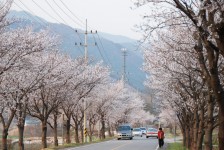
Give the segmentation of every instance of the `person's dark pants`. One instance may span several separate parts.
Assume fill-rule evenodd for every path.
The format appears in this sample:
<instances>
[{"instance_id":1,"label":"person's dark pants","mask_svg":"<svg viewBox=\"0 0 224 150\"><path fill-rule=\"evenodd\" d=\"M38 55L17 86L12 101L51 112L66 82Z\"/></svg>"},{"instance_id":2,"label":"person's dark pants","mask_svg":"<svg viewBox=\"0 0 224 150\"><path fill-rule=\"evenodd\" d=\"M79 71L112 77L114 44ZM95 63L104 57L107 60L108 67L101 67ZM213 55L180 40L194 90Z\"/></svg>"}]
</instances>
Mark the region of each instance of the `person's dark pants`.
<instances>
[{"instance_id":1,"label":"person's dark pants","mask_svg":"<svg viewBox=\"0 0 224 150\"><path fill-rule=\"evenodd\" d=\"M164 140L162 139L158 139L159 143L159 147L162 147L164 144Z\"/></svg>"}]
</instances>

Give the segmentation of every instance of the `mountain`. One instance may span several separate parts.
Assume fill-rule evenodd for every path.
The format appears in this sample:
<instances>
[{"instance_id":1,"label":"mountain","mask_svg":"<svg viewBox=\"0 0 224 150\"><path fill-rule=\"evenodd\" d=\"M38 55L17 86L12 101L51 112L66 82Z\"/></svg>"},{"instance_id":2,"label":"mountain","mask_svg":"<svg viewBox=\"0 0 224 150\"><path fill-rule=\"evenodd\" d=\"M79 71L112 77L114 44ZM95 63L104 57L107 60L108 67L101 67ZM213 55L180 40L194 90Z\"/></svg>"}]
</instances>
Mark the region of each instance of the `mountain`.
<instances>
[{"instance_id":1,"label":"mountain","mask_svg":"<svg viewBox=\"0 0 224 150\"><path fill-rule=\"evenodd\" d=\"M124 43L136 43L137 45L136 41L137 42L136 40L120 35L114 35L106 33L100 32L99 35L104 38L109 40L115 43L121 43L119 44Z\"/></svg>"},{"instance_id":2,"label":"mountain","mask_svg":"<svg viewBox=\"0 0 224 150\"><path fill-rule=\"evenodd\" d=\"M127 48L126 67L126 75L128 80L128 84L139 90L144 90L143 82L146 78L146 75L141 69L143 63L143 59L142 55L140 51L136 51L137 47L137 41L127 37L119 35L114 35L106 33L99 32L96 34L89 34L88 39L88 57L94 61L103 61L105 65L110 66L112 70L111 77L116 79L120 79L122 74L123 66L123 59L121 48ZM15 23L10 27L15 28L27 26L32 26L34 29L34 31L38 31L42 29L48 29L51 33L59 36L60 46L62 52L69 55L73 58L84 55L84 47L79 45L84 43L84 31L80 29L75 29L71 27L64 24L51 23L39 17L33 15L29 13L23 11L17 12L19 11L11 11L8 16L10 18L20 18L19 22Z\"/></svg>"}]
</instances>

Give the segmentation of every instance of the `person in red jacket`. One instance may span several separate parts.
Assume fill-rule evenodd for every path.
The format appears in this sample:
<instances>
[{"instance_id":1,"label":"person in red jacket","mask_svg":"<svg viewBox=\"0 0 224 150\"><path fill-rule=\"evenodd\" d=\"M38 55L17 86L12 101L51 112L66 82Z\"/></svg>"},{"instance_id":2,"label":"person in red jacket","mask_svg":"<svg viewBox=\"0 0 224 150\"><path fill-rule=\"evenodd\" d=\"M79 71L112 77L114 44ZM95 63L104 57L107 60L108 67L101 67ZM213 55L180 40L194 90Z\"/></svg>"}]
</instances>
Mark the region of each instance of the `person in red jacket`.
<instances>
[{"instance_id":1,"label":"person in red jacket","mask_svg":"<svg viewBox=\"0 0 224 150\"><path fill-rule=\"evenodd\" d=\"M162 147L164 144L164 132L161 127L160 129L159 127L158 136L159 147Z\"/></svg>"}]
</instances>

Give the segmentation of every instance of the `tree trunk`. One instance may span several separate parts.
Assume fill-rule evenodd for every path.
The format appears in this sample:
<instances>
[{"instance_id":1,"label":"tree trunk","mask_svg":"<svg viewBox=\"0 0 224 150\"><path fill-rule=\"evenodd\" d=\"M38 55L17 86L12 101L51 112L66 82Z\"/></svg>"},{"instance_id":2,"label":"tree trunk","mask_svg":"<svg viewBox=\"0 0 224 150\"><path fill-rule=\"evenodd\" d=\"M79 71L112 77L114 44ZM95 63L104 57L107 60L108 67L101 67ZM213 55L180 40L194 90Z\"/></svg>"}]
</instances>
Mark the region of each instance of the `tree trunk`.
<instances>
[{"instance_id":1,"label":"tree trunk","mask_svg":"<svg viewBox=\"0 0 224 150\"><path fill-rule=\"evenodd\" d=\"M19 115L18 118L18 126L17 124L19 135L19 143L18 141L19 150L23 150L25 149L24 146L24 128L26 116L27 105L25 101L25 103L23 106L22 103L19 103L18 108L20 110L18 114Z\"/></svg>"},{"instance_id":2,"label":"tree trunk","mask_svg":"<svg viewBox=\"0 0 224 150\"><path fill-rule=\"evenodd\" d=\"M89 139L91 143L92 141L92 126L90 122L89 123Z\"/></svg>"},{"instance_id":3,"label":"tree trunk","mask_svg":"<svg viewBox=\"0 0 224 150\"><path fill-rule=\"evenodd\" d=\"M101 138L104 139L106 138L105 133L105 124L104 115L101 115L101 127L102 125L101 130Z\"/></svg>"},{"instance_id":4,"label":"tree trunk","mask_svg":"<svg viewBox=\"0 0 224 150\"><path fill-rule=\"evenodd\" d=\"M219 146L219 150L223 150L224 146L224 94L223 85L221 85L220 81L220 77L218 67L218 61L216 61L215 55L217 58L218 56L214 54L216 53L214 49L212 49L206 40L208 39L203 39L203 41L207 50L207 55L209 62L209 70L211 74L211 79L210 84L212 88L212 92L213 92L216 98L216 100L218 104L219 112L218 116L219 126L218 136ZM217 59L218 60L218 58Z\"/></svg>"},{"instance_id":5,"label":"tree trunk","mask_svg":"<svg viewBox=\"0 0 224 150\"><path fill-rule=\"evenodd\" d=\"M177 117L179 121L180 125L181 132L183 136L183 146L186 147L186 130L184 120L182 117L182 115L181 117L178 113L177 116ZM175 130L175 132L176 132L176 131Z\"/></svg>"},{"instance_id":6,"label":"tree trunk","mask_svg":"<svg viewBox=\"0 0 224 150\"><path fill-rule=\"evenodd\" d=\"M83 125L81 129L80 128L81 134L81 138L83 144L84 142L84 138Z\"/></svg>"},{"instance_id":7,"label":"tree trunk","mask_svg":"<svg viewBox=\"0 0 224 150\"><path fill-rule=\"evenodd\" d=\"M66 124L66 142L67 144L71 143L70 134L70 127L71 129L70 119L67 119Z\"/></svg>"},{"instance_id":8,"label":"tree trunk","mask_svg":"<svg viewBox=\"0 0 224 150\"><path fill-rule=\"evenodd\" d=\"M8 136L8 131L11 123L15 115L16 111L17 110L13 110L12 112L11 110L11 113L8 117L8 119L7 124L5 121L2 113L0 113L0 118L2 125L3 128L2 133L2 150L7 150L8 148L7 138Z\"/></svg>"},{"instance_id":9,"label":"tree trunk","mask_svg":"<svg viewBox=\"0 0 224 150\"><path fill-rule=\"evenodd\" d=\"M202 146L204 134L204 104L203 102L201 109L200 110L200 114L199 118L200 122L199 121L198 135L197 138L198 136L197 145L197 150L202 150Z\"/></svg>"},{"instance_id":10,"label":"tree trunk","mask_svg":"<svg viewBox=\"0 0 224 150\"><path fill-rule=\"evenodd\" d=\"M108 133L109 137L112 137L111 126L109 120L107 122L108 129Z\"/></svg>"},{"instance_id":11,"label":"tree trunk","mask_svg":"<svg viewBox=\"0 0 224 150\"><path fill-rule=\"evenodd\" d=\"M109 137L112 137L113 136L111 131L111 127L109 127L108 131Z\"/></svg>"},{"instance_id":12,"label":"tree trunk","mask_svg":"<svg viewBox=\"0 0 224 150\"><path fill-rule=\"evenodd\" d=\"M218 134L219 150L223 150L224 144L224 92L222 86L221 84L220 86L220 81L217 74L217 77L215 73L214 73L212 77L212 86L214 91L218 106L219 110L218 115L219 126L218 131L219 129Z\"/></svg>"},{"instance_id":13,"label":"tree trunk","mask_svg":"<svg viewBox=\"0 0 224 150\"><path fill-rule=\"evenodd\" d=\"M75 141L76 143L80 143L79 136L79 128L77 123L75 123Z\"/></svg>"},{"instance_id":14,"label":"tree trunk","mask_svg":"<svg viewBox=\"0 0 224 150\"><path fill-rule=\"evenodd\" d=\"M193 135L192 139L193 137L192 141L192 145L191 149L193 150L197 150L197 146L198 136L198 120L199 122L198 115L198 111L197 107L194 111L193 127L192 134Z\"/></svg>"},{"instance_id":15,"label":"tree trunk","mask_svg":"<svg viewBox=\"0 0 224 150\"><path fill-rule=\"evenodd\" d=\"M191 131L190 126L189 128L187 124L186 126L186 146L189 150L191 147Z\"/></svg>"},{"instance_id":16,"label":"tree trunk","mask_svg":"<svg viewBox=\"0 0 224 150\"><path fill-rule=\"evenodd\" d=\"M221 108L219 108L219 116L218 114L219 118L218 116L219 120L219 127L218 138L219 146L219 150L223 150L224 146L224 114L222 112Z\"/></svg>"},{"instance_id":17,"label":"tree trunk","mask_svg":"<svg viewBox=\"0 0 224 150\"><path fill-rule=\"evenodd\" d=\"M19 150L24 150L24 124L22 125L18 125L19 137L19 143L18 141Z\"/></svg>"},{"instance_id":18,"label":"tree trunk","mask_svg":"<svg viewBox=\"0 0 224 150\"><path fill-rule=\"evenodd\" d=\"M54 114L54 129L53 127L54 133L54 146L58 146L58 138L57 125L57 114Z\"/></svg>"},{"instance_id":19,"label":"tree trunk","mask_svg":"<svg viewBox=\"0 0 224 150\"><path fill-rule=\"evenodd\" d=\"M216 94L218 106L219 108L218 116L219 126L218 131L219 129L218 133L218 136L219 150L223 150L224 146L224 92L222 87L219 83L217 86L218 89Z\"/></svg>"},{"instance_id":20,"label":"tree trunk","mask_svg":"<svg viewBox=\"0 0 224 150\"><path fill-rule=\"evenodd\" d=\"M47 148L47 122L46 121L42 121L42 148Z\"/></svg>"},{"instance_id":21,"label":"tree trunk","mask_svg":"<svg viewBox=\"0 0 224 150\"><path fill-rule=\"evenodd\" d=\"M183 131L182 129L183 139L183 146L186 147L187 141L186 132L185 128Z\"/></svg>"},{"instance_id":22,"label":"tree trunk","mask_svg":"<svg viewBox=\"0 0 224 150\"><path fill-rule=\"evenodd\" d=\"M220 86L220 81L218 75L216 76L215 72L212 77L212 86L214 91L218 106L219 110L218 115L219 126L218 131L219 129L218 134L219 150L223 150L224 144L224 92L222 86L221 84Z\"/></svg>"},{"instance_id":23,"label":"tree trunk","mask_svg":"<svg viewBox=\"0 0 224 150\"><path fill-rule=\"evenodd\" d=\"M7 140L8 132L8 128L3 127L2 136L2 148L3 150L7 150L8 148Z\"/></svg>"},{"instance_id":24,"label":"tree trunk","mask_svg":"<svg viewBox=\"0 0 224 150\"><path fill-rule=\"evenodd\" d=\"M204 149L207 150L212 150L212 138L213 126L214 122L213 118L214 104L214 99L212 95L209 95L208 99L207 116L207 120L205 130L204 145Z\"/></svg>"}]
</instances>

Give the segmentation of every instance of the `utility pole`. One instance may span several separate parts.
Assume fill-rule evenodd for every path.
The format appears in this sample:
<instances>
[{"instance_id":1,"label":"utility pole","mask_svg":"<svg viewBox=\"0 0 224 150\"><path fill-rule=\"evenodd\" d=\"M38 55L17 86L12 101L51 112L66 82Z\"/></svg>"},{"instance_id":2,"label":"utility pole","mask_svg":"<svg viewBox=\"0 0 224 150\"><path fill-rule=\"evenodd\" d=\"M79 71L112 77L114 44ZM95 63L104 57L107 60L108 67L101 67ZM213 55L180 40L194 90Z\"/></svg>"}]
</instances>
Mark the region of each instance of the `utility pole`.
<instances>
[{"instance_id":1,"label":"utility pole","mask_svg":"<svg viewBox=\"0 0 224 150\"><path fill-rule=\"evenodd\" d=\"M87 27L87 18L86 20L86 24L85 37L85 41L84 45L85 51L85 62L87 66L88 63L88 51L87 38L88 34Z\"/></svg>"},{"instance_id":2,"label":"utility pole","mask_svg":"<svg viewBox=\"0 0 224 150\"><path fill-rule=\"evenodd\" d=\"M85 64L88 65L88 45L89 47L88 40L88 34L92 34L97 33L97 31L93 32L92 33L92 29L90 32L88 32L87 27L87 18L86 21L86 25L84 35L85 33L84 44L80 43L81 46L84 46L85 53L83 54L85 54L84 59L85 57ZM83 101L84 115L83 125L84 143L87 143L87 130L88 132L87 128L87 124L86 111L86 109L87 103L84 97ZM98 43L94 43L94 47L96 44Z\"/></svg>"},{"instance_id":3,"label":"utility pole","mask_svg":"<svg viewBox=\"0 0 224 150\"><path fill-rule=\"evenodd\" d=\"M87 143L87 131L86 116L86 101L84 98L84 104L83 102L84 106L84 123L83 121L84 125L84 133L83 131L84 135L84 143ZM86 23L85 38L85 42L84 46L85 50L85 62L87 66L88 64L88 55L87 57L88 53L87 36L88 35L87 28L87 20L86 18Z\"/></svg>"},{"instance_id":4,"label":"utility pole","mask_svg":"<svg viewBox=\"0 0 224 150\"><path fill-rule=\"evenodd\" d=\"M126 63L127 49L126 48L122 48L121 51L122 51L123 59L123 67L122 76L121 80L123 81L123 86L124 88L126 81L127 83L126 70Z\"/></svg>"}]
</instances>

